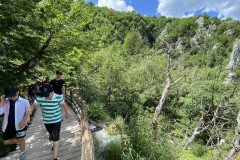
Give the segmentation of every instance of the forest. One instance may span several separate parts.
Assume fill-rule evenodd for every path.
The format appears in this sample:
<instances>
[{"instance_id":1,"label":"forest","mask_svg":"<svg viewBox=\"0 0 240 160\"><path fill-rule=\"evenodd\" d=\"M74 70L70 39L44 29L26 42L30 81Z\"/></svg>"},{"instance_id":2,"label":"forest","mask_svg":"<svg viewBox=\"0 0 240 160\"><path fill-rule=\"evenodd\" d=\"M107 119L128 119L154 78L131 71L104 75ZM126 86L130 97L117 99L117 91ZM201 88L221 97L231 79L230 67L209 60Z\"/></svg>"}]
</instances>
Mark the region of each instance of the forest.
<instances>
[{"instance_id":1,"label":"forest","mask_svg":"<svg viewBox=\"0 0 240 160\"><path fill-rule=\"evenodd\" d=\"M1 96L6 86L15 86L19 89L25 88L29 85L43 80L47 77L54 78L56 70L61 70L66 84L66 88L72 88L87 102L90 118L111 125L119 126L111 133L121 135L121 139L109 143L104 152L105 159L140 160L182 160L189 159L193 160L240 159L240 155L236 153L240 148L240 92L239 88L240 66L240 22L231 18L223 19L212 17L206 14L187 18L170 18L162 16L158 17L143 16L135 11L129 12L121 12L105 7L97 7L91 2L67 0L1 0L0 5L0 92ZM3 145L2 140L2 133L0 133L0 157L8 153L12 149ZM4 117L0 116L0 125Z\"/></svg>"}]
</instances>

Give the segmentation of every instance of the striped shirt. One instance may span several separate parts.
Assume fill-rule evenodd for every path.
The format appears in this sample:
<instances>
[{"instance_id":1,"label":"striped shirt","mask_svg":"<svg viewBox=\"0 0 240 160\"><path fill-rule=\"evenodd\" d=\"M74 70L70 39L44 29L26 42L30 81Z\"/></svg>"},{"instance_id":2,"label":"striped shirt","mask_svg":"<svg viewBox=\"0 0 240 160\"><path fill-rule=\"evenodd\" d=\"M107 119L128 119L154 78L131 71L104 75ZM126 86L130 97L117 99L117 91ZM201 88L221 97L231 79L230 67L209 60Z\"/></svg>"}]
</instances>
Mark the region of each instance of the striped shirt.
<instances>
[{"instance_id":1,"label":"striped shirt","mask_svg":"<svg viewBox=\"0 0 240 160\"><path fill-rule=\"evenodd\" d=\"M42 107L43 111L43 123L48 124L56 123L61 121L62 117L61 116L61 108L60 104L63 104L64 102L63 97L60 95L54 93L51 99L47 99L44 97L37 97L37 98L34 102L34 104L39 105Z\"/></svg>"}]
</instances>

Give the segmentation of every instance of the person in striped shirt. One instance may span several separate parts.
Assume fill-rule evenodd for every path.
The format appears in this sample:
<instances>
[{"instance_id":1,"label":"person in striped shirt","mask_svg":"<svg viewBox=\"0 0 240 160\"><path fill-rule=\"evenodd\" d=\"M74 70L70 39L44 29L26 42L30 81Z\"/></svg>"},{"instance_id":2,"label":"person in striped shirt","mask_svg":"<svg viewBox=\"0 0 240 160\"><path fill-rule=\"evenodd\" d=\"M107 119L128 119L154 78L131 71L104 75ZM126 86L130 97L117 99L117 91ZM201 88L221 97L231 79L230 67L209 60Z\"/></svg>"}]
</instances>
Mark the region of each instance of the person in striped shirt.
<instances>
[{"instance_id":1,"label":"person in striped shirt","mask_svg":"<svg viewBox=\"0 0 240 160\"><path fill-rule=\"evenodd\" d=\"M28 112L28 123L30 120L30 115L36 106L39 105L42 107L43 115L43 124L44 122L46 128L50 135L48 139L53 141L53 158L54 160L58 160L59 140L60 131L62 118L61 110L61 106L65 111L65 118L68 119L69 117L68 109L66 104L62 96L55 93L54 94L53 88L51 85L47 84L43 86L40 94L31 106Z\"/></svg>"}]
</instances>

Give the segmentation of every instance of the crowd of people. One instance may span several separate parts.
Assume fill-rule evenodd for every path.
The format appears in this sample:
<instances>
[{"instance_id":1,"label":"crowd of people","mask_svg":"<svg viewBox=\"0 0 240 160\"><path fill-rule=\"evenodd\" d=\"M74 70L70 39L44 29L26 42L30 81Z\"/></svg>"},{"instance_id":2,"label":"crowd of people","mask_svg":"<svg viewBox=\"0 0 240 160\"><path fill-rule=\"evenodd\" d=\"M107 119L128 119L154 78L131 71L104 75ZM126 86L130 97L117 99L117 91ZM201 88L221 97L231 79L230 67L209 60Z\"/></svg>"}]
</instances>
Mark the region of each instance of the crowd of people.
<instances>
[{"instance_id":1,"label":"crowd of people","mask_svg":"<svg viewBox=\"0 0 240 160\"><path fill-rule=\"evenodd\" d=\"M25 141L24 137L26 136L27 125L30 121L30 116L33 110L38 106L42 107L43 118L43 122L49 134L49 140L53 141L53 145L52 149L53 153L53 159L58 160L59 141L60 131L62 119L62 107L65 111L65 118L68 119L69 115L67 106L65 102L65 83L63 79L61 79L62 75L62 71L56 71L56 78L50 81L48 76L45 81L36 83L22 89L21 92L22 97L18 95L20 93L18 89L14 87L9 87L5 88L4 93L1 97L0 108L0 115L4 114L2 126L3 137L3 142L5 145L18 144L21 152L20 157L21 160L25 160L27 156L25 150Z\"/></svg>"}]
</instances>

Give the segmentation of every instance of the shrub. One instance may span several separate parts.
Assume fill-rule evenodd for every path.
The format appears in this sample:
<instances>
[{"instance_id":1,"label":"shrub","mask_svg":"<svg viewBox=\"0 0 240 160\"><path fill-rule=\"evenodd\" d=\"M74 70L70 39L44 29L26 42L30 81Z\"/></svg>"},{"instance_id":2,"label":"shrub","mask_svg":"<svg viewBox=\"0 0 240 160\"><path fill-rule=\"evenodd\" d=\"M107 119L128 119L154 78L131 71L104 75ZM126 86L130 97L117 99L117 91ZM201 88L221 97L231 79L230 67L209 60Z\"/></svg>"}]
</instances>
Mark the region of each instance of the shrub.
<instances>
[{"instance_id":1,"label":"shrub","mask_svg":"<svg viewBox=\"0 0 240 160\"><path fill-rule=\"evenodd\" d=\"M120 160L121 158L121 153L122 149L121 145L121 141L117 140L113 140L115 141L111 141L105 148L103 155L106 160Z\"/></svg>"},{"instance_id":2,"label":"shrub","mask_svg":"<svg viewBox=\"0 0 240 160\"><path fill-rule=\"evenodd\" d=\"M125 126L123 118L121 116L117 116L115 120L112 122L111 123L109 126L109 127L106 128L106 130L109 136L110 135L117 135L121 134L120 131L125 128L123 127Z\"/></svg>"},{"instance_id":3,"label":"shrub","mask_svg":"<svg viewBox=\"0 0 240 160\"><path fill-rule=\"evenodd\" d=\"M204 145L198 144L194 144L191 149L192 153L196 156L198 157L202 157L206 152L207 151L207 147Z\"/></svg>"},{"instance_id":4,"label":"shrub","mask_svg":"<svg viewBox=\"0 0 240 160\"><path fill-rule=\"evenodd\" d=\"M132 146L133 150L133 151L137 153L134 155L139 155L138 159L140 157L151 160L163 159L167 159L169 160L173 159L177 159L177 154L178 154L176 146L173 146L170 142L166 140L164 133L161 133L159 128L158 133L158 137L155 143L152 140L151 126L152 118L153 120L152 114L148 113L148 111L144 111L139 105L139 109L137 112L135 116L133 116L131 120L129 125L130 129L126 131L128 134L130 138L130 146Z\"/></svg>"},{"instance_id":5,"label":"shrub","mask_svg":"<svg viewBox=\"0 0 240 160\"><path fill-rule=\"evenodd\" d=\"M104 120L110 119L109 118L109 117L105 111L104 110L102 106L102 104L95 102L89 105L88 106L88 116L93 119Z\"/></svg>"}]
</instances>

